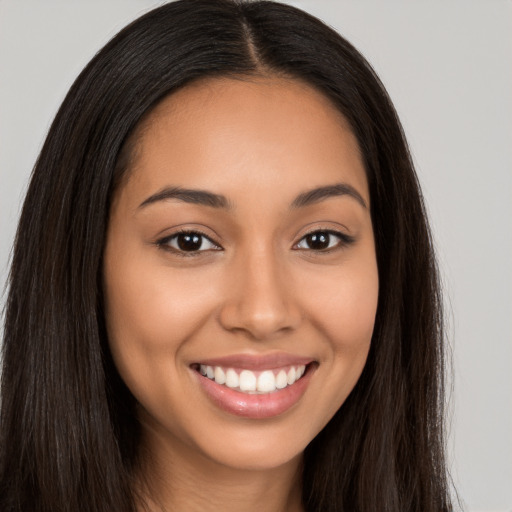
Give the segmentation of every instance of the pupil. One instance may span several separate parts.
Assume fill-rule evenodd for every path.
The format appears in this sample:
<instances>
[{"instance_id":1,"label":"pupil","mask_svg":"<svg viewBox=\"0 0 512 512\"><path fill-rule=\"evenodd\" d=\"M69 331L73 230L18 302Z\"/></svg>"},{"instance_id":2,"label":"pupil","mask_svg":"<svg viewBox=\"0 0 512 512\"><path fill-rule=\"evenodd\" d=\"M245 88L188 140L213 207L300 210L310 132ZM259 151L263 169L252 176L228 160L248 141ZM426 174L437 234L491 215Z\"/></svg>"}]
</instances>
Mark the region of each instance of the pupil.
<instances>
[{"instance_id":1,"label":"pupil","mask_svg":"<svg viewBox=\"0 0 512 512\"><path fill-rule=\"evenodd\" d=\"M191 251L198 250L201 246L201 236L196 234L180 234L177 239L178 247L182 250L187 251Z\"/></svg>"},{"instance_id":2,"label":"pupil","mask_svg":"<svg viewBox=\"0 0 512 512\"><path fill-rule=\"evenodd\" d=\"M320 250L325 249L329 246L329 233L319 232L318 233L314 233L307 236L307 242L308 246L312 249Z\"/></svg>"}]
</instances>

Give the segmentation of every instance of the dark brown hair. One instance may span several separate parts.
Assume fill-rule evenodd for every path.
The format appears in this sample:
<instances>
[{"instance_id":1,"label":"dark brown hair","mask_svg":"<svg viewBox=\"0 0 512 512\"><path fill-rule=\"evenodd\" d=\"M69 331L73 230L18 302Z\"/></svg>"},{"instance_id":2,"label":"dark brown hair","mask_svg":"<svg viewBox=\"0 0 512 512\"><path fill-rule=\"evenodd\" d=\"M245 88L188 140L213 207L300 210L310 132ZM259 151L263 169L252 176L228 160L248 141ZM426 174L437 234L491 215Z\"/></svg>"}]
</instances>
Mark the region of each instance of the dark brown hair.
<instances>
[{"instance_id":1,"label":"dark brown hair","mask_svg":"<svg viewBox=\"0 0 512 512\"><path fill-rule=\"evenodd\" d=\"M267 1L239 2L228 0L180 0L153 10L127 26L95 56L74 83L55 118L33 172L17 232L10 275L4 334L0 439L0 509L5 512L104 511L134 511L136 498L132 478L136 462L139 433L131 395L120 379L110 357L103 319L101 273L106 230L112 193L130 162L122 148L142 119L161 99L194 80L215 76L281 75L306 81L331 100L348 121L358 141L368 177L380 283L378 310L369 357L358 384L336 415L306 449L303 480L303 500L306 511L341 512L409 511L436 512L451 510L444 455L443 436L444 373L441 298L432 244L421 194L401 126L387 93L367 61L345 40L319 20L295 8Z\"/></svg>"}]
</instances>

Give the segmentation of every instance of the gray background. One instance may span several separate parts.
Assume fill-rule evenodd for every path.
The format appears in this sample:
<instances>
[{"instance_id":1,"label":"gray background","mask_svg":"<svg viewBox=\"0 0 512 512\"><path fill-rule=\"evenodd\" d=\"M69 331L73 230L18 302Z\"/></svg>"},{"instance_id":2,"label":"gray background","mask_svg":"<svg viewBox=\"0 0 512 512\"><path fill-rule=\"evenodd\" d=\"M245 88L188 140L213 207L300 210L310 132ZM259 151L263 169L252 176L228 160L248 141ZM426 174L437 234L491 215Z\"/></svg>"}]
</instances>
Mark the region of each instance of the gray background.
<instances>
[{"instance_id":1,"label":"gray background","mask_svg":"<svg viewBox=\"0 0 512 512\"><path fill-rule=\"evenodd\" d=\"M322 18L348 38L370 60L390 92L405 127L430 212L444 280L449 320L449 335L454 357L454 391L450 399L451 435L449 446L453 476L466 509L472 512L512 512L512 203L512 1L503 0L385 0L305 0L290 2ZM149 0L31 0L0 0L0 287L5 285L11 244L29 174L50 123L71 82L96 51L129 21L160 2Z\"/></svg>"}]
</instances>

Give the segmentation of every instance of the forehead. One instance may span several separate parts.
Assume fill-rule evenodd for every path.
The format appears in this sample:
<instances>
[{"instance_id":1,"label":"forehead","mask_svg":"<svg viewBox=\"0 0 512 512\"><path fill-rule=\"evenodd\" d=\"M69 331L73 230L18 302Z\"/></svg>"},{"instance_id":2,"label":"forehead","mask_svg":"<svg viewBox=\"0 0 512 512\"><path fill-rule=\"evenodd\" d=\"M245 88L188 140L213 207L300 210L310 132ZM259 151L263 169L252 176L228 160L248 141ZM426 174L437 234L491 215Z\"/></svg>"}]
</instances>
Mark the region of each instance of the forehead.
<instances>
[{"instance_id":1,"label":"forehead","mask_svg":"<svg viewBox=\"0 0 512 512\"><path fill-rule=\"evenodd\" d=\"M141 194L153 192L159 187L172 185L185 186L198 186L229 193L230 186L243 185L249 191L265 185L277 186L294 193L292 184L306 188L347 180L358 189L369 203L366 179L357 142L346 120L329 99L307 84L294 79L245 77L240 79L220 78L202 80L187 86L165 98L143 122L136 133L136 149L131 165L129 181Z\"/></svg>"}]
</instances>

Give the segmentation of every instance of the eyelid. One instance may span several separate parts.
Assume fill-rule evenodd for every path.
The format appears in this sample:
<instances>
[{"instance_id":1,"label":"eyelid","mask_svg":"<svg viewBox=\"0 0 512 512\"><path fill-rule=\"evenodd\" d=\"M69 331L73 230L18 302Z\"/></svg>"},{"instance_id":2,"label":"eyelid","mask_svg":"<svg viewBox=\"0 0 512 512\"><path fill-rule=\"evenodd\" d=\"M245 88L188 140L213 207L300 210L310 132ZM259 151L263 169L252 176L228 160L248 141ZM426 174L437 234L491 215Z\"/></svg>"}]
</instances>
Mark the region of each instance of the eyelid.
<instances>
[{"instance_id":1,"label":"eyelid","mask_svg":"<svg viewBox=\"0 0 512 512\"><path fill-rule=\"evenodd\" d=\"M356 241L355 237L346 233L342 231L330 228L323 228L319 227L310 230L302 235L299 240L295 243L293 247L295 250L306 251L313 253L322 254L326 254L334 251L343 249L352 244ZM339 243L332 247L324 249L298 248L297 246L307 237L316 233L325 233L336 237L339 239Z\"/></svg>"},{"instance_id":2,"label":"eyelid","mask_svg":"<svg viewBox=\"0 0 512 512\"><path fill-rule=\"evenodd\" d=\"M173 232L160 238L154 242L158 248L175 254L181 257L190 257L199 256L212 251L219 251L224 250L222 246L205 233L197 228L181 228ZM356 241L355 237L340 230L329 228L315 227L302 235L297 242L293 245L292 249L321 255L344 249ZM214 247L203 249L187 251L170 245L170 241L178 237L181 234L196 235L209 241ZM305 248L298 247L299 244L305 240L305 238L316 233L323 233L338 238L338 243L334 246L323 249Z\"/></svg>"},{"instance_id":3,"label":"eyelid","mask_svg":"<svg viewBox=\"0 0 512 512\"><path fill-rule=\"evenodd\" d=\"M209 236L200 230L194 229L180 228L180 229L158 239L155 243L160 249L171 252L179 256L187 257L191 257L202 255L207 252L223 250L222 246L216 242ZM187 251L174 247L173 247L168 243L182 234L196 235L209 241L215 248L202 249L193 251Z\"/></svg>"}]
</instances>

